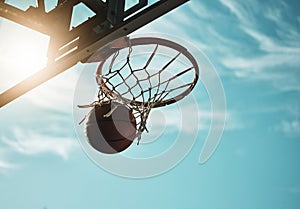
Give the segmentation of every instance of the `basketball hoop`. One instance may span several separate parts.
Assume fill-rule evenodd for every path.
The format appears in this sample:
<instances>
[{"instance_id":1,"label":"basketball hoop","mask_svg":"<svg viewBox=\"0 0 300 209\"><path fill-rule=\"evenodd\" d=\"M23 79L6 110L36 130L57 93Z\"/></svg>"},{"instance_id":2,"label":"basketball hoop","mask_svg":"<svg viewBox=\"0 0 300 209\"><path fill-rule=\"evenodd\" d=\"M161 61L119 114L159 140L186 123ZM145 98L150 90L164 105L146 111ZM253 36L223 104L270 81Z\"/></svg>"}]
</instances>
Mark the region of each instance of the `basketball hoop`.
<instances>
[{"instance_id":1,"label":"basketball hoop","mask_svg":"<svg viewBox=\"0 0 300 209\"><path fill-rule=\"evenodd\" d=\"M100 62L96 74L96 79L99 89L98 96L98 100L87 106L91 107L114 101L126 106L133 111L134 116L137 120L137 129L136 138L140 141L142 132L147 131L146 125L147 119L152 108L160 107L174 103L182 99L192 91L198 81L199 75L199 67L193 55L184 47L172 41L160 38L148 37L133 38L123 37L112 42L102 48L93 55L87 62Z\"/></svg>"}]
</instances>

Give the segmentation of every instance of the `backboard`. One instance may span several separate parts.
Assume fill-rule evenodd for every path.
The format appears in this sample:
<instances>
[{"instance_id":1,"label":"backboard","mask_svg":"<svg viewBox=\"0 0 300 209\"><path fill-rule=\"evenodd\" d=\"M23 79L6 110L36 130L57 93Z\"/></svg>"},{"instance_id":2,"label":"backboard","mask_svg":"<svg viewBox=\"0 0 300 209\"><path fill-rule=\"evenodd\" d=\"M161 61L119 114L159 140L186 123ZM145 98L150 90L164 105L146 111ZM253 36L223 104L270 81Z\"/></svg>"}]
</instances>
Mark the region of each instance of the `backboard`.
<instances>
[{"instance_id":1,"label":"backboard","mask_svg":"<svg viewBox=\"0 0 300 209\"><path fill-rule=\"evenodd\" d=\"M24 11L6 3L4 0L0 0L0 16L44 34L50 37L50 41L48 51L48 62L47 66L14 86L6 90L0 94L0 108L22 95L73 66L80 62L85 62L97 49L118 38L125 36L188 1L189 0L159 0L155 1L141 0L132 1L128 0L58 0L55 8L49 11L45 11L45 0L37 0L36 6L32 6ZM79 4L83 4L95 14L92 17L75 27L70 28L74 8Z\"/></svg>"}]
</instances>

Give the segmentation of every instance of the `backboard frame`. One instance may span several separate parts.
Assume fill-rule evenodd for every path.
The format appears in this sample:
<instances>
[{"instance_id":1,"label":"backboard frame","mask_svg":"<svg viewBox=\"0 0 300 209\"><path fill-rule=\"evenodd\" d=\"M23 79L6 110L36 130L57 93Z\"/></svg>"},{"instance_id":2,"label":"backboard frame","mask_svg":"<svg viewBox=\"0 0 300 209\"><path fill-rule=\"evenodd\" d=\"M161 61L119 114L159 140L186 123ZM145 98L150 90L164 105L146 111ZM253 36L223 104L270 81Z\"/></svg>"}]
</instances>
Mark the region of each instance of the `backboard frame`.
<instances>
[{"instance_id":1,"label":"backboard frame","mask_svg":"<svg viewBox=\"0 0 300 209\"><path fill-rule=\"evenodd\" d=\"M57 6L52 10L48 12L45 11L45 0L37 0L37 7L30 7L25 11L19 9L7 4L4 0L0 0L0 16L17 23L49 36L50 40L48 51L48 62L47 66L14 86L6 90L0 94L0 108L7 104L43 83L65 71L79 62L84 62L101 47L116 39L127 35L161 16L185 3L190 0L160 0L149 6L148 5L148 0L139 0L138 3L125 11L125 0L107 0L104 2L101 0L58 0ZM76 27L70 29L70 25L73 7L79 3L83 3L95 13L95 15Z\"/></svg>"}]
</instances>

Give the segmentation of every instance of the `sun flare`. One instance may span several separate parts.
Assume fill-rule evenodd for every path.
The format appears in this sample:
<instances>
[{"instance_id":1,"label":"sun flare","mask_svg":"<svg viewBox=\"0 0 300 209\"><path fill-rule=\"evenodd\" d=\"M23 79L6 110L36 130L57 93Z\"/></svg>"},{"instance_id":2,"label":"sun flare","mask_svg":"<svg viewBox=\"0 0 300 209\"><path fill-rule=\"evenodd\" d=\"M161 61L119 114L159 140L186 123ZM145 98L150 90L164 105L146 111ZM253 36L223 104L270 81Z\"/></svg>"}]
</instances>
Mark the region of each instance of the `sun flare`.
<instances>
[{"instance_id":1,"label":"sun flare","mask_svg":"<svg viewBox=\"0 0 300 209\"><path fill-rule=\"evenodd\" d=\"M14 58L15 60L11 67L23 76L27 76L41 69L46 66L47 60L46 54L45 56L46 51L43 46L33 40L18 40L13 44L12 51L10 54L13 60Z\"/></svg>"},{"instance_id":2,"label":"sun flare","mask_svg":"<svg viewBox=\"0 0 300 209\"><path fill-rule=\"evenodd\" d=\"M9 85L12 85L19 81L24 79L29 76L45 67L47 63L47 52L49 37L40 33L36 32L32 30L9 21L1 19L0 32L0 50L1 56L0 60L1 68L1 81Z\"/></svg>"}]
</instances>

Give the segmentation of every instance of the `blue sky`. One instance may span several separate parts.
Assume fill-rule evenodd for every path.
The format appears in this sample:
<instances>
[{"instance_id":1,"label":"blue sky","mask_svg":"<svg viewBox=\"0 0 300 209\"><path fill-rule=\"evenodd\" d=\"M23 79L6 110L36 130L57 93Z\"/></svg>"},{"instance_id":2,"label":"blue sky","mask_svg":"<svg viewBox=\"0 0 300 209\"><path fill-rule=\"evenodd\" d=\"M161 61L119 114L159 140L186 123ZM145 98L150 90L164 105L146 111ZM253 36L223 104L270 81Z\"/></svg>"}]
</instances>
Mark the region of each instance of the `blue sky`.
<instances>
[{"instance_id":1,"label":"blue sky","mask_svg":"<svg viewBox=\"0 0 300 209\"><path fill-rule=\"evenodd\" d=\"M74 126L73 115L73 97L77 81L81 72L86 69L80 64L1 109L0 114L0 208L10 209L21 208L27 209L38 208L57 209L70 208L74 209L89 208L175 208L266 209L298 209L300 205L300 167L298 161L300 157L300 72L300 5L298 1L268 1L246 0L242 1L224 0L207 1L191 0L190 2L137 31L136 34L153 32L174 35L190 42L204 52L216 68L224 88L227 105L227 121L221 142L213 156L204 164L198 164L199 155L209 128L210 106L204 84L199 83L194 92L198 107L200 120L197 140L191 150L177 166L165 173L154 177L142 179L130 179L114 175L104 170L91 161L80 146ZM1 69L0 86L2 91L27 74L17 70L23 67L30 70L43 66L43 51L48 39L22 27L0 19L0 56ZM28 57L25 52L29 47L23 42L30 43L33 37L41 42L39 52L36 56ZM169 144L158 140L151 144L159 150L148 150L150 154L157 152ZM172 131L165 131L175 127L169 124L163 131L170 134L166 137L172 137ZM23 37L15 36L16 32L22 33ZM170 110L165 108L165 119ZM143 147L139 147L135 152L143 151ZM20 1L9 1L17 5ZM29 59L32 63L24 63ZM15 57L21 57L17 62Z\"/></svg>"}]
</instances>

